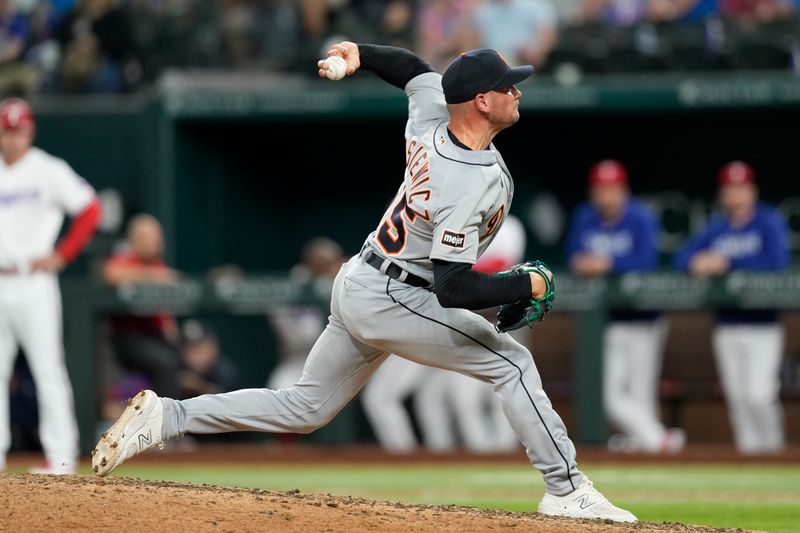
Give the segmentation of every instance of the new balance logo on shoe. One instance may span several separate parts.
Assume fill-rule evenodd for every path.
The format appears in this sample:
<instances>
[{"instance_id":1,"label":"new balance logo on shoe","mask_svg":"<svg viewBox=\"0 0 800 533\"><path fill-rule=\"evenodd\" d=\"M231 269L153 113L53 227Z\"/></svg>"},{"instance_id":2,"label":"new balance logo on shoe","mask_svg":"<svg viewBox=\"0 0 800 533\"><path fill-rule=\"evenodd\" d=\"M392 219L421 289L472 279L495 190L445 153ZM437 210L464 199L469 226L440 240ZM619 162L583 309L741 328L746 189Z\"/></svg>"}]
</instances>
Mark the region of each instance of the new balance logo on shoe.
<instances>
[{"instance_id":1,"label":"new balance logo on shoe","mask_svg":"<svg viewBox=\"0 0 800 533\"><path fill-rule=\"evenodd\" d=\"M582 510L587 508L593 505L598 502L589 502L589 494L585 494L573 501L575 501L579 502L579 506Z\"/></svg>"},{"instance_id":2,"label":"new balance logo on shoe","mask_svg":"<svg viewBox=\"0 0 800 533\"><path fill-rule=\"evenodd\" d=\"M143 451L145 449L151 444L152 440L151 430L148 430L147 434L138 434L138 443L139 451Z\"/></svg>"},{"instance_id":3,"label":"new balance logo on shoe","mask_svg":"<svg viewBox=\"0 0 800 533\"><path fill-rule=\"evenodd\" d=\"M614 506L598 491L594 489L590 480L584 478L576 492L563 496L557 496L546 493L539 504L537 512L551 516L565 516L574 518L593 519L603 519L629 523L637 522L637 518L630 512Z\"/></svg>"}]
</instances>

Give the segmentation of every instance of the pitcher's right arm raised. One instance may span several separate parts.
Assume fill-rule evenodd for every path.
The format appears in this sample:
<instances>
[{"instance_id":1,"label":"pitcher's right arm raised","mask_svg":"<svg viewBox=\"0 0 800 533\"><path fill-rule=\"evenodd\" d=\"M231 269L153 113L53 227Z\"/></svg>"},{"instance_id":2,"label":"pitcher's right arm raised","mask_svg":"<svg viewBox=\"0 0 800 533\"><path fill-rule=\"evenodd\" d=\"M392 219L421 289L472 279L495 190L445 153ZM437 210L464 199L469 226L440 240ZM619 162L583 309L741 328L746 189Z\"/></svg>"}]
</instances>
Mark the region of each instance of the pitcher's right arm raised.
<instances>
[{"instance_id":1,"label":"pitcher's right arm raised","mask_svg":"<svg viewBox=\"0 0 800 533\"><path fill-rule=\"evenodd\" d=\"M446 105L441 85L441 75L435 72L432 67L411 51L402 48L370 44L359 44L346 41L331 46L327 56L337 55L344 58L348 66L346 72L348 76L361 69L373 72L385 81L405 91L409 98L409 120L418 125L422 122L436 120L446 120L448 117ZM326 77L327 64L325 59L318 62L320 77Z\"/></svg>"}]
</instances>

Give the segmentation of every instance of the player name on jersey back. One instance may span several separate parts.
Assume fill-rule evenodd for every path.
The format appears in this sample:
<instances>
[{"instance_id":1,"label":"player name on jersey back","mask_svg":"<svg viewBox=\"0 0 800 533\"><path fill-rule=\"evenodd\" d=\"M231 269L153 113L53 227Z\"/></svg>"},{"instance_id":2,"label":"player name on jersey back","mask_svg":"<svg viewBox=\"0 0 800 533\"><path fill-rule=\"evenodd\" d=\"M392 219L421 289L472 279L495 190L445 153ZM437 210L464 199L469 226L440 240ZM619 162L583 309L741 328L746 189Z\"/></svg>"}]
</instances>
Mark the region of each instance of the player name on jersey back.
<instances>
[{"instance_id":1,"label":"player name on jersey back","mask_svg":"<svg viewBox=\"0 0 800 533\"><path fill-rule=\"evenodd\" d=\"M368 243L378 254L388 258L408 272L433 282L433 259L474 264L493 239L507 213L513 194L513 181L502 159L492 144L484 150L470 150L458 145L448 130L449 117L441 86L441 75L427 72L411 80L405 89L409 99L409 117L406 127L406 165L403 182L376 229L368 239Z\"/></svg>"}]
</instances>

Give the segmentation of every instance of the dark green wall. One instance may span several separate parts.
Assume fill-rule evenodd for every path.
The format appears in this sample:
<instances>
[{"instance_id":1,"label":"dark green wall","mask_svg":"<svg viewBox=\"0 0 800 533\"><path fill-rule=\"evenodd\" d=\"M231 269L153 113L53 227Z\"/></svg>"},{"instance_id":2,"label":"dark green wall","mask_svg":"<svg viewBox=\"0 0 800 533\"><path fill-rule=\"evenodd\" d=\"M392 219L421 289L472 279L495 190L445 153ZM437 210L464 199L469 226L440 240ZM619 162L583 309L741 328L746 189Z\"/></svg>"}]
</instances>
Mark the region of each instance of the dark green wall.
<instances>
[{"instance_id":1,"label":"dark green wall","mask_svg":"<svg viewBox=\"0 0 800 533\"><path fill-rule=\"evenodd\" d=\"M74 169L88 180L98 189L113 187L120 191L131 209L144 208L143 187L145 176L153 170L151 166L153 134L150 130L151 119L149 104L143 100L135 103L105 106L93 105L89 102L71 105L54 102L42 109L37 109L37 133L36 144L51 153L67 160Z\"/></svg>"},{"instance_id":2,"label":"dark green wall","mask_svg":"<svg viewBox=\"0 0 800 533\"><path fill-rule=\"evenodd\" d=\"M181 192L178 205L179 261L191 271L224 262L233 262L249 269L266 270L290 268L296 261L303 243L312 236L325 235L340 241L350 252L357 251L368 232L376 226L386 204L395 193L402 175L403 161L402 122L336 124L306 121L298 123L221 123L181 125L178 164L178 188ZM369 139L377 129L386 139Z\"/></svg>"},{"instance_id":3,"label":"dark green wall","mask_svg":"<svg viewBox=\"0 0 800 533\"><path fill-rule=\"evenodd\" d=\"M322 234L338 240L351 252L357 251L367 233L375 227L403 177L403 119L380 118L373 121L358 120L335 122L322 120L189 122L179 124L177 165L178 261L183 268L199 270L227 261L255 270L285 269L293 264L305 239ZM607 157L619 158L629 166L634 193L652 195L666 190L682 192L687 200L701 198L706 205L713 202L717 171L726 160L745 159L755 165L764 197L772 202L800 194L797 184L796 127L800 114L798 110L778 111L606 114L525 114L519 124L499 136L496 142L514 176L517 190L512 212L528 220L532 200L539 192L550 191L560 200L565 214L584 197L586 171L594 161ZM561 243L542 244L531 231L528 255L561 262ZM671 214L671 231L687 233L687 210Z\"/></svg>"}]
</instances>

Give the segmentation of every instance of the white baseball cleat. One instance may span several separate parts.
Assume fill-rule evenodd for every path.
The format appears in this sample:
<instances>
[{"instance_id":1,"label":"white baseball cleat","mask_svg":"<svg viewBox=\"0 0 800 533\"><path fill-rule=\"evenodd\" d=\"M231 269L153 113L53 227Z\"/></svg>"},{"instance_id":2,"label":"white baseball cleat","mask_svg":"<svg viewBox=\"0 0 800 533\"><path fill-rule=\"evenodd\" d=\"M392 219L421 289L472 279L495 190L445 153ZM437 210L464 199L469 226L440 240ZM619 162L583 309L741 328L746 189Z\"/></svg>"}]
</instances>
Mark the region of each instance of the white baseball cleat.
<instances>
[{"instance_id":1,"label":"white baseball cleat","mask_svg":"<svg viewBox=\"0 0 800 533\"><path fill-rule=\"evenodd\" d=\"M676 454L683 450L686 444L687 437L685 431L679 428L670 428L665 433L662 443L662 453L671 454Z\"/></svg>"},{"instance_id":2,"label":"white baseball cleat","mask_svg":"<svg viewBox=\"0 0 800 533\"><path fill-rule=\"evenodd\" d=\"M546 493L538 506L537 511L543 515L588 519L606 519L614 521L631 523L639 521L635 515L626 510L617 507L612 504L596 489L588 478L584 478L584 480L575 491L564 496L556 496Z\"/></svg>"},{"instance_id":3,"label":"white baseball cleat","mask_svg":"<svg viewBox=\"0 0 800 533\"><path fill-rule=\"evenodd\" d=\"M92 452L92 466L94 473L100 476L106 476L128 459L150 448L163 445L162 433L163 413L163 404L160 398L151 390L144 390L128 401L128 405L118 420L105 432Z\"/></svg>"}]
</instances>

